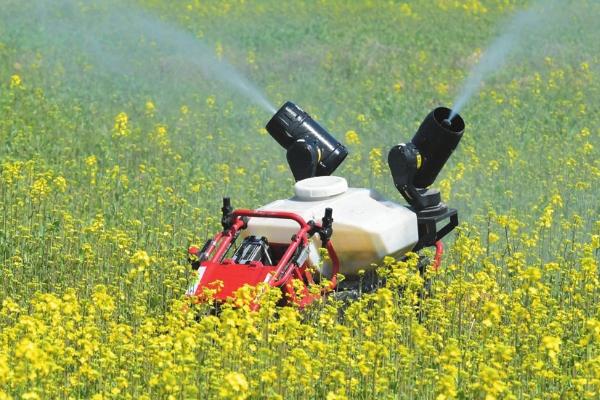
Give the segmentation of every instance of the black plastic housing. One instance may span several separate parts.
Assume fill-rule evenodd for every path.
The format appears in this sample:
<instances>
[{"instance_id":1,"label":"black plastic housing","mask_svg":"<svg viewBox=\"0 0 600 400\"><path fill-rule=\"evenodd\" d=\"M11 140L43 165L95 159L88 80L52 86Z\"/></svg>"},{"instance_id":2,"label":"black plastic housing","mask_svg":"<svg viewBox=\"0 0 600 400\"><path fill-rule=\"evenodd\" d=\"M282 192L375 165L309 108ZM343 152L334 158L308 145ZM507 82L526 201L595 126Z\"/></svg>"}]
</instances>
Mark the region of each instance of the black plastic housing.
<instances>
[{"instance_id":1,"label":"black plastic housing","mask_svg":"<svg viewBox=\"0 0 600 400\"><path fill-rule=\"evenodd\" d=\"M303 154L296 156L294 152L294 145L300 142L303 146L297 146L299 152L302 147L313 147L317 155L317 160L314 176L328 176L341 164L348 154L346 147L338 141L304 111L294 103L288 101L281 107L266 125L266 129L273 138L284 148L288 151L288 161L293 172L297 169L307 170L306 166L294 164L300 160L311 159ZM298 174L294 173L296 179L308 177L305 173ZM309 150L301 150L308 154Z\"/></svg>"},{"instance_id":2,"label":"black plastic housing","mask_svg":"<svg viewBox=\"0 0 600 400\"><path fill-rule=\"evenodd\" d=\"M451 121L448 120L451 110L445 107L438 107L431 112L424 120L411 141L418 150L422 158L420 168L416 171L412 184L418 188L426 188L433 184L439 173L454 150L457 146L463 134L465 127L464 121L457 113Z\"/></svg>"}]
</instances>

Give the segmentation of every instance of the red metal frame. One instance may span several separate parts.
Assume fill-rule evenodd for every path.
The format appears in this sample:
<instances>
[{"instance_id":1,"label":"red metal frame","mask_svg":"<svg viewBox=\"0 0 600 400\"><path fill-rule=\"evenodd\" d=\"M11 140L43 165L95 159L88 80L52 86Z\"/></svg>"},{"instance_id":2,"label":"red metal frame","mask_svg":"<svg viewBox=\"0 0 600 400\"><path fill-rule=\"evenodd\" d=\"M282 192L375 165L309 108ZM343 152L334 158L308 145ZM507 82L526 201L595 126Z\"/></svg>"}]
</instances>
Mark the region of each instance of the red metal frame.
<instances>
[{"instance_id":1,"label":"red metal frame","mask_svg":"<svg viewBox=\"0 0 600 400\"><path fill-rule=\"evenodd\" d=\"M281 287L287 301L303 307L317 299L326 292L335 289L339 270L339 259L331 242L327 240L326 249L332 264L332 278L329 285L316 295L310 292L309 287L314 281L307 260L301 265L297 265L292 262L292 258L300 246L305 247L309 245L309 240L315 230L321 227L317 222L309 224L300 216L291 212L239 209L231 214L232 222L229 228L217 234L205 252L209 256L206 260L201 262L198 272L199 278L194 288L187 293L201 298L205 288L215 289L214 281L219 279L222 283L222 287L213 297L218 300L224 300L233 297L234 292L245 284L256 285L262 282L266 282L273 287ZM264 218L285 219L294 221L300 226L285 251L275 266L266 266L259 262L254 262L247 265L234 263L223 258L242 230L247 228L247 218ZM303 283L299 291L302 296L297 296L297 291L293 286L294 278ZM189 254L196 254L198 249L194 247L189 249Z\"/></svg>"},{"instance_id":2,"label":"red metal frame","mask_svg":"<svg viewBox=\"0 0 600 400\"><path fill-rule=\"evenodd\" d=\"M435 251L434 262L432 268L436 271L440 268L443 254L443 244L441 240L437 240L435 244L436 252Z\"/></svg>"}]
</instances>

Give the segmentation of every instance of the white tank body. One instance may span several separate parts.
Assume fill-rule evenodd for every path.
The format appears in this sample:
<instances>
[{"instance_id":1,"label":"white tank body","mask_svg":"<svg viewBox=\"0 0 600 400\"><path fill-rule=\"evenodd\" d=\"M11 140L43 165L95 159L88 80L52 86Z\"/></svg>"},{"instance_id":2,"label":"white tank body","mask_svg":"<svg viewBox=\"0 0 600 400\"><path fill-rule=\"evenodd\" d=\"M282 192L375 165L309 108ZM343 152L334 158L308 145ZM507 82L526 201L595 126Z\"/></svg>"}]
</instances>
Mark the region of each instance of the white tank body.
<instances>
[{"instance_id":1,"label":"white tank body","mask_svg":"<svg viewBox=\"0 0 600 400\"><path fill-rule=\"evenodd\" d=\"M418 241L417 217L415 213L403 206L387 200L374 190L363 188L348 188L345 178L331 176L304 179L295 184L295 194L291 199L277 200L260 208L262 210L293 212L303 217L306 221L313 220L320 223L326 208L330 207L333 211L333 234L331 240L340 260L340 273L347 276L356 275L360 269L368 270L374 268L371 264L378 263L386 255L399 256L411 250ZM291 237L298 229L297 223L287 220L251 218L243 236L253 235L266 237L271 243L289 243ZM312 239L308 262L316 266L321 265L319 253L320 239L316 234ZM330 276L330 265L323 263L321 273Z\"/></svg>"}]
</instances>

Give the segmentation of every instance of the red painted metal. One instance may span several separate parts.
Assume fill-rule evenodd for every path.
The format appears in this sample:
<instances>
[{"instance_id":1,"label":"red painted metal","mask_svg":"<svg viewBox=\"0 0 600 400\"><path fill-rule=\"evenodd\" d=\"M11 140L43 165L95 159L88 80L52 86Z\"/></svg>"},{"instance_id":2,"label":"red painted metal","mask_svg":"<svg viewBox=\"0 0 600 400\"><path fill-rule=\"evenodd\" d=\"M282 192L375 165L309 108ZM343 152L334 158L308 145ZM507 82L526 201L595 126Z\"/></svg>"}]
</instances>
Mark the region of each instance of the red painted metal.
<instances>
[{"instance_id":1,"label":"red painted metal","mask_svg":"<svg viewBox=\"0 0 600 400\"><path fill-rule=\"evenodd\" d=\"M221 241L220 245L217 248L214 255L209 259L214 262L218 262L215 260L221 260L222 258L230 247L234 240L237 236L239 232L245 224L245 223L241 218L237 218L230 229L221 233L219 238ZM219 241L215 238L215 243Z\"/></svg>"},{"instance_id":2,"label":"red painted metal","mask_svg":"<svg viewBox=\"0 0 600 400\"><path fill-rule=\"evenodd\" d=\"M205 288L218 290L213 298L223 301L234 296L234 292L245 285L255 286L262 282L267 282L271 287L280 287L289 302L303 307L318 299L328 291L335 289L339 270L339 261L332 242L328 241L326 247L332 266L333 276L328 287L323 289L319 294L311 293L309 286L314 283L307 259L302 265L298 265L292 260L299 248L306 248L309 244L310 237L320 225L312 222L308 223L300 216L291 212L286 212L240 209L232 212L232 223L230 227L216 235L206 252L208 257L206 261L202 261L198 270L200 278L192 294L201 300ZM275 266L266 266L259 262L254 262L246 265L236 264L223 258L242 230L246 228L248 218L267 218L286 219L294 221L299 224L299 229L292 238L285 251ZM299 297L293 287L295 279L301 286L298 290ZM191 255L197 254L199 250L195 247L188 250ZM256 310L257 305L251 307Z\"/></svg>"},{"instance_id":3,"label":"red painted metal","mask_svg":"<svg viewBox=\"0 0 600 400\"><path fill-rule=\"evenodd\" d=\"M309 227L307 226L301 228L299 232L295 236L291 243L280 260L275 275L275 280L271 282L271 286L280 286L289 280L294 269L294 266L289 264L292 256L293 256L300 244L308 245L307 234ZM301 267L300 265L295 267Z\"/></svg>"},{"instance_id":4,"label":"red painted metal","mask_svg":"<svg viewBox=\"0 0 600 400\"><path fill-rule=\"evenodd\" d=\"M331 240L327 244L328 254L331 260L332 264L332 278L329 287L330 291L336 288L337 282L337 276L339 272L340 267L340 263L337 254L334 249Z\"/></svg>"},{"instance_id":5,"label":"red painted metal","mask_svg":"<svg viewBox=\"0 0 600 400\"><path fill-rule=\"evenodd\" d=\"M201 290L203 287L214 288L219 288L213 298L220 300L225 300L230 297L234 297L234 292L245 285L255 286L263 282L274 272L275 268L270 266L265 266L259 263L253 265L225 264L206 262L201 265L206 268L201 279L199 287Z\"/></svg>"},{"instance_id":6,"label":"red painted metal","mask_svg":"<svg viewBox=\"0 0 600 400\"><path fill-rule=\"evenodd\" d=\"M432 268L436 271L440 268L442 259L443 251L443 244L440 240L435 243L436 250L434 258L434 262Z\"/></svg>"}]
</instances>

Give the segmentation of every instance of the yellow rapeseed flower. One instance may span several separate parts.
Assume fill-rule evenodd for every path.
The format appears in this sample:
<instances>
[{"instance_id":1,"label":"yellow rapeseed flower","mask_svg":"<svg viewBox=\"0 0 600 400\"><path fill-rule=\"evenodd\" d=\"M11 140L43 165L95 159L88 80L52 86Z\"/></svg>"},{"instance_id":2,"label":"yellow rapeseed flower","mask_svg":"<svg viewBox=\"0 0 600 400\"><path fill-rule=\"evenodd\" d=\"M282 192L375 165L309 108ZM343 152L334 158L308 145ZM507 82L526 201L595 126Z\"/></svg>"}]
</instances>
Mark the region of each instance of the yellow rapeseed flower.
<instances>
[{"instance_id":1,"label":"yellow rapeseed flower","mask_svg":"<svg viewBox=\"0 0 600 400\"><path fill-rule=\"evenodd\" d=\"M216 99L214 95L213 97L212 95L208 97L207 96L206 103L208 108L212 108L214 107L216 103Z\"/></svg>"},{"instance_id":2,"label":"yellow rapeseed flower","mask_svg":"<svg viewBox=\"0 0 600 400\"><path fill-rule=\"evenodd\" d=\"M550 359L556 362L558 353L560 352L561 341L560 338L553 336L544 336L541 342L541 346L547 353Z\"/></svg>"},{"instance_id":3,"label":"yellow rapeseed flower","mask_svg":"<svg viewBox=\"0 0 600 400\"><path fill-rule=\"evenodd\" d=\"M384 168L382 160L382 148L372 148L369 154L369 159L371 170L374 176L381 176L383 172L383 168Z\"/></svg>"},{"instance_id":4,"label":"yellow rapeseed flower","mask_svg":"<svg viewBox=\"0 0 600 400\"><path fill-rule=\"evenodd\" d=\"M345 136L345 140L347 144L353 145L357 145L361 144L361 141L359 136L356 131L352 130L350 130L346 132Z\"/></svg>"},{"instance_id":5,"label":"yellow rapeseed flower","mask_svg":"<svg viewBox=\"0 0 600 400\"><path fill-rule=\"evenodd\" d=\"M10 82L9 87L12 88L17 88L21 86L22 84L22 80L20 76L16 74L15 74L10 77Z\"/></svg>"},{"instance_id":6,"label":"yellow rapeseed flower","mask_svg":"<svg viewBox=\"0 0 600 400\"><path fill-rule=\"evenodd\" d=\"M402 14L409 17L414 15L412 8L408 3L401 3L399 9L401 14Z\"/></svg>"},{"instance_id":7,"label":"yellow rapeseed flower","mask_svg":"<svg viewBox=\"0 0 600 400\"><path fill-rule=\"evenodd\" d=\"M53 182L60 192L64 193L66 190L67 186L67 182L65 178L61 176L57 176L59 177L54 178Z\"/></svg>"},{"instance_id":8,"label":"yellow rapeseed flower","mask_svg":"<svg viewBox=\"0 0 600 400\"><path fill-rule=\"evenodd\" d=\"M128 136L130 132L129 127L129 120L128 116L125 112L121 112L115 117L113 131L113 137L124 137Z\"/></svg>"},{"instance_id":9,"label":"yellow rapeseed flower","mask_svg":"<svg viewBox=\"0 0 600 400\"><path fill-rule=\"evenodd\" d=\"M148 267L150 264L151 260L148 254L143 250L138 250L131 256L130 261L131 263L139 267Z\"/></svg>"},{"instance_id":10,"label":"yellow rapeseed flower","mask_svg":"<svg viewBox=\"0 0 600 400\"><path fill-rule=\"evenodd\" d=\"M243 373L236 372L231 372L227 374L226 373L223 384L219 390L219 395L223 398L231 399L240 400L246 399L249 395L248 391L249 385L247 380Z\"/></svg>"},{"instance_id":11,"label":"yellow rapeseed flower","mask_svg":"<svg viewBox=\"0 0 600 400\"><path fill-rule=\"evenodd\" d=\"M145 111L146 115L151 116L153 116L155 112L156 108L154 103L150 100L148 100L145 105Z\"/></svg>"},{"instance_id":12,"label":"yellow rapeseed flower","mask_svg":"<svg viewBox=\"0 0 600 400\"><path fill-rule=\"evenodd\" d=\"M36 179L31 186L31 191L30 191L32 199L41 200L44 198L50 193L51 189L46 178L42 177Z\"/></svg>"}]
</instances>

